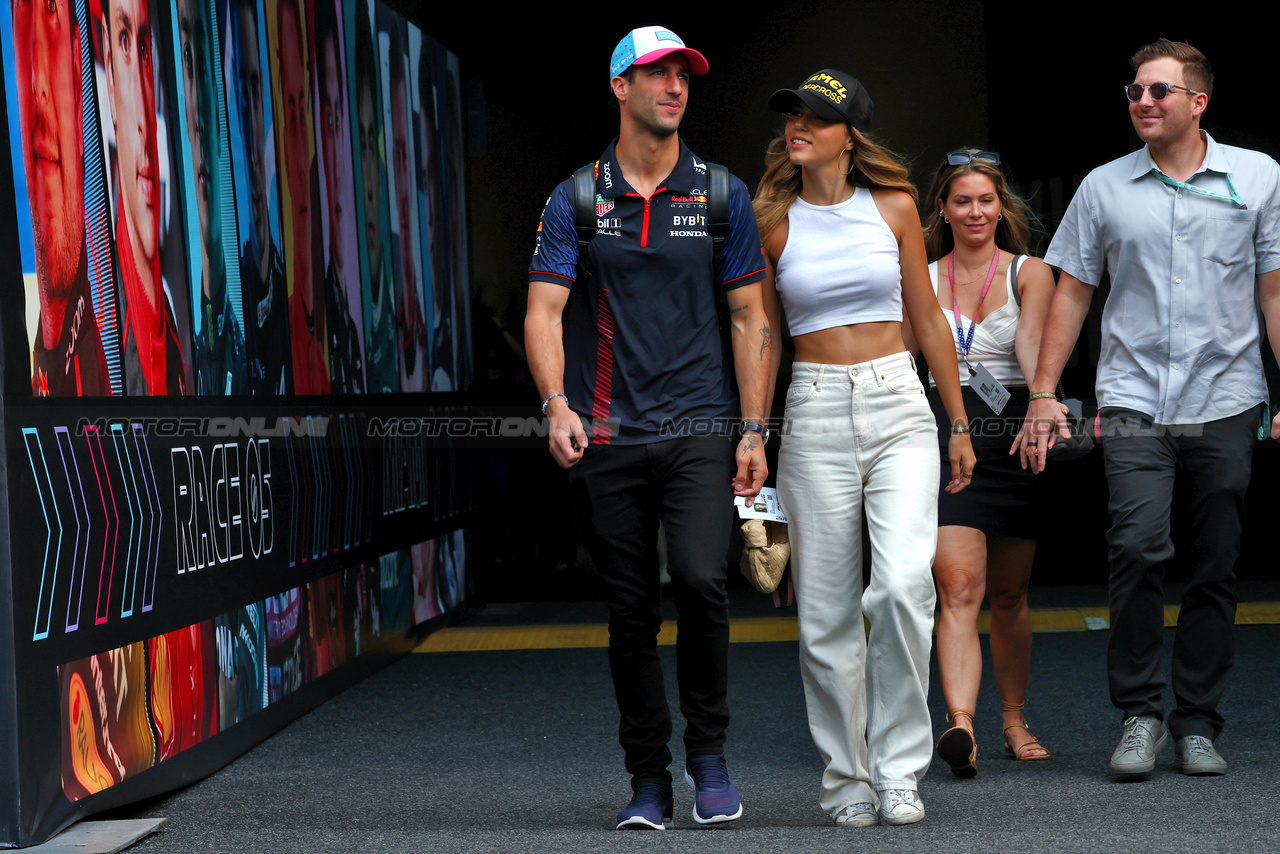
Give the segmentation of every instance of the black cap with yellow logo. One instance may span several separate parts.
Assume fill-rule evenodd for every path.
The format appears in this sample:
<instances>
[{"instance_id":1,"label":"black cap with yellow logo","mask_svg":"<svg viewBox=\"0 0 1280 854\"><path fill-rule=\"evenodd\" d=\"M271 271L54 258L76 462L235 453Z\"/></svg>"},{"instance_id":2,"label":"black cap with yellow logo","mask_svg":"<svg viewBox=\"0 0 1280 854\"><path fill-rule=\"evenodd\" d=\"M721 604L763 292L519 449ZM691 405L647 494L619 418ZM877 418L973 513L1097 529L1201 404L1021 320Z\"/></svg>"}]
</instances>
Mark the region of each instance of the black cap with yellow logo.
<instances>
[{"instance_id":1,"label":"black cap with yellow logo","mask_svg":"<svg viewBox=\"0 0 1280 854\"><path fill-rule=\"evenodd\" d=\"M788 112L800 101L817 115L824 120L846 122L865 134L870 131L874 110L871 97L857 79L848 74L832 69L825 69L810 76L796 89L780 89L769 98L768 109L780 112Z\"/></svg>"}]
</instances>

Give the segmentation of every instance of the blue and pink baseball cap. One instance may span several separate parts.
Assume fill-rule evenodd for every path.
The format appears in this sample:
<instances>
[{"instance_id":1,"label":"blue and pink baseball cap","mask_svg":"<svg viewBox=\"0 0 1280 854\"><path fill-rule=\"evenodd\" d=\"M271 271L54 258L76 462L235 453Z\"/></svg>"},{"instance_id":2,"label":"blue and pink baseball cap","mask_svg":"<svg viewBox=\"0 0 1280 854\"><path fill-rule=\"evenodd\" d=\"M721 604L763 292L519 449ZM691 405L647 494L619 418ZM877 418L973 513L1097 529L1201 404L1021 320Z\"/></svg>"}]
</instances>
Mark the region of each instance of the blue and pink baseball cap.
<instances>
[{"instance_id":1,"label":"blue and pink baseball cap","mask_svg":"<svg viewBox=\"0 0 1280 854\"><path fill-rule=\"evenodd\" d=\"M702 54L686 46L677 34L661 26L649 26L632 30L618 44L613 52L610 63L610 79L621 75L633 65L642 65L655 62L672 52L680 52L687 58L690 71L698 76L707 73L709 66Z\"/></svg>"}]
</instances>

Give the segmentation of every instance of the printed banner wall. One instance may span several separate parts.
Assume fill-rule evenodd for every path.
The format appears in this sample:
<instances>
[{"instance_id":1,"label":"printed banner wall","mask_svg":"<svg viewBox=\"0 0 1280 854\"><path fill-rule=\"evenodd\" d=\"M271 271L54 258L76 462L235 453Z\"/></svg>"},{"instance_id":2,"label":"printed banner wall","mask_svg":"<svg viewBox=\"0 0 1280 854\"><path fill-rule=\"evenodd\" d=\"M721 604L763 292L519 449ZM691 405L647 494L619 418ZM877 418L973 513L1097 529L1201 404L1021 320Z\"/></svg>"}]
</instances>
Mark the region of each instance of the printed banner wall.
<instances>
[{"instance_id":1,"label":"printed banner wall","mask_svg":"<svg viewBox=\"0 0 1280 854\"><path fill-rule=\"evenodd\" d=\"M460 84L457 58L389 8L362 0L13 0L0 6L0 35L16 221L12 264L19 264L30 394L37 396L226 396L468 390L472 375Z\"/></svg>"},{"instance_id":2,"label":"printed banner wall","mask_svg":"<svg viewBox=\"0 0 1280 854\"><path fill-rule=\"evenodd\" d=\"M13 183L0 179L0 324L3 394L0 422L0 716L0 847L37 845L79 817L197 780L414 643L415 628L438 622L465 601L469 587L466 530L475 492L471 457L447 429L465 415L472 378L459 60L387 7L365 0L12 0L0 4L0 47Z\"/></svg>"}]
</instances>

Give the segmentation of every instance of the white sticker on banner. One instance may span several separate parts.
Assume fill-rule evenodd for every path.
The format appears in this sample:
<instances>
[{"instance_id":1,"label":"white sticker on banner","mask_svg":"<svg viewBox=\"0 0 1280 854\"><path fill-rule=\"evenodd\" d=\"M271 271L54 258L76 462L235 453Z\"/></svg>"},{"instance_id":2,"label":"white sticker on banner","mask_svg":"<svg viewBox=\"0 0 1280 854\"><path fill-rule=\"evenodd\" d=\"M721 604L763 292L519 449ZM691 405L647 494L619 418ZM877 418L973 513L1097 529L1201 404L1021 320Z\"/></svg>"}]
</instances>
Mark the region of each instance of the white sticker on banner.
<instances>
[{"instance_id":1,"label":"white sticker on banner","mask_svg":"<svg viewBox=\"0 0 1280 854\"><path fill-rule=\"evenodd\" d=\"M755 498L741 497L735 497L734 501L739 517L743 519L757 519L772 520L783 523L788 522L787 518L780 505L775 488L764 487Z\"/></svg>"},{"instance_id":2,"label":"white sticker on banner","mask_svg":"<svg viewBox=\"0 0 1280 854\"><path fill-rule=\"evenodd\" d=\"M980 362L971 368L971 376L969 384L998 416L1010 398L1010 393Z\"/></svg>"}]
</instances>

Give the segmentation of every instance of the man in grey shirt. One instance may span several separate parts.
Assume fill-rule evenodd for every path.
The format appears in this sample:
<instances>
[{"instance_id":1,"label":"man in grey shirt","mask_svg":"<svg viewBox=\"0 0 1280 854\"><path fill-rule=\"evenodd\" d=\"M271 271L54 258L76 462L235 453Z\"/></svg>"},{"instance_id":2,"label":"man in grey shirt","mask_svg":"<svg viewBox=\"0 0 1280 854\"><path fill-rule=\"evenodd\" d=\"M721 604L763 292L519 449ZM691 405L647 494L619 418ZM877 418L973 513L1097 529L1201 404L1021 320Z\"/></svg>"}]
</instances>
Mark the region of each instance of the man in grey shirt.
<instances>
[{"instance_id":1,"label":"man in grey shirt","mask_svg":"<svg viewBox=\"0 0 1280 854\"><path fill-rule=\"evenodd\" d=\"M1180 771L1189 774L1223 774L1228 766L1212 745L1225 723L1217 708L1233 658L1234 580L1254 442L1265 422L1267 393L1259 349L1261 318L1275 351L1280 331L1280 166L1262 153L1219 144L1199 127L1213 88L1212 72L1202 52L1189 45L1162 39L1140 49L1131 59L1135 81L1125 87L1131 120L1145 148L1091 171L1075 195L1044 259L1063 270L1043 336L1028 415L1034 451L1047 452L1065 426L1052 392L1089 309L1094 289L1109 272L1112 285L1104 310L1096 389L1102 417L1104 459L1109 488L1110 632L1108 666L1111 700L1124 714L1124 733L1109 763L1117 775L1146 775L1172 730ZM1175 706L1165 724L1162 699L1163 577L1173 554L1170 517L1175 482L1187 499L1186 584L1175 642L1172 677ZM1270 424L1271 437L1280 437L1279 415ZM1034 467L1043 471L1046 456L1039 453Z\"/></svg>"}]
</instances>

